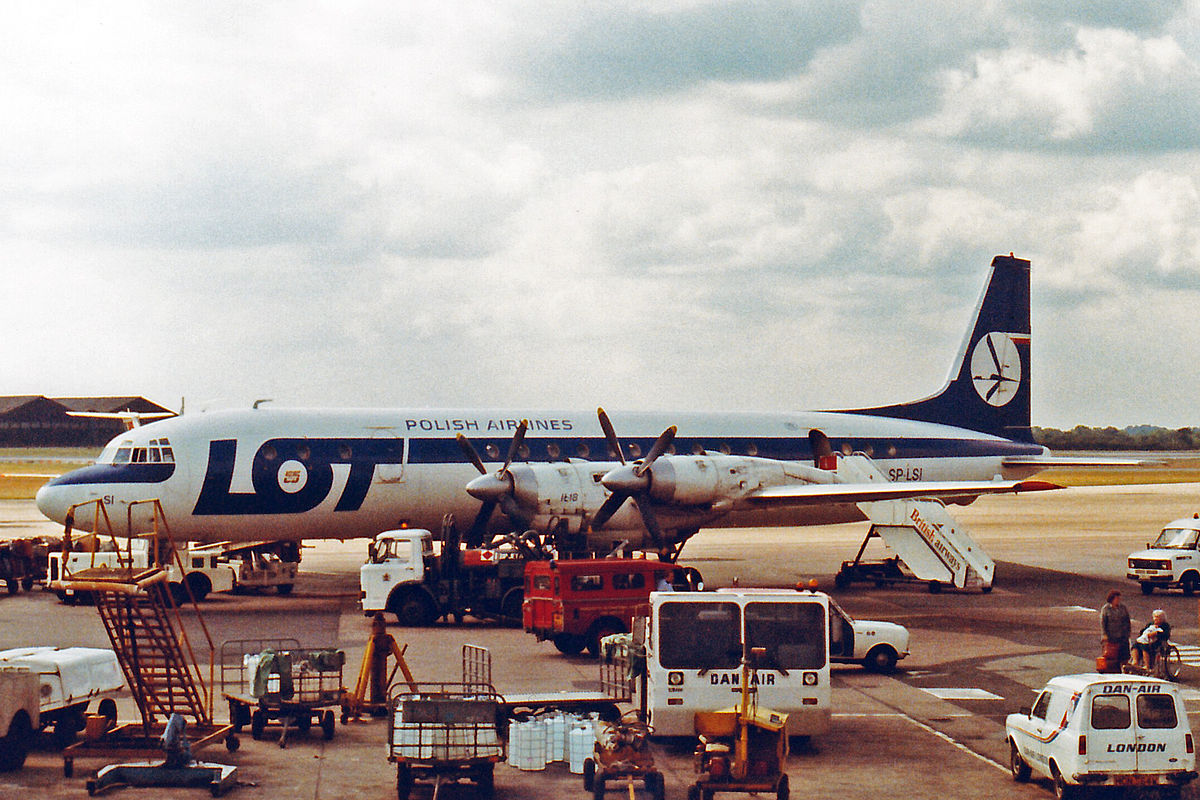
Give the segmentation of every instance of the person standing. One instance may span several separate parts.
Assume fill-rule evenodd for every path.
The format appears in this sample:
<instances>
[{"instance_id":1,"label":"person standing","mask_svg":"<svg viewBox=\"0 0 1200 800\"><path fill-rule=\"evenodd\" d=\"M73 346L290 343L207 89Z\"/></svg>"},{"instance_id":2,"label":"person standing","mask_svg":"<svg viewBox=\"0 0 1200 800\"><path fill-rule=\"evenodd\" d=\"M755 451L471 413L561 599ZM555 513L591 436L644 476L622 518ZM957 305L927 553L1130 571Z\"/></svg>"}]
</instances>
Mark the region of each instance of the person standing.
<instances>
[{"instance_id":1,"label":"person standing","mask_svg":"<svg viewBox=\"0 0 1200 800\"><path fill-rule=\"evenodd\" d=\"M1102 608L1100 616L1104 643L1114 645L1117 650L1115 664L1110 663L1110 668L1117 672L1130 659L1130 645L1131 621L1127 607L1122 604L1120 591L1114 589L1108 593L1106 604ZM1108 657L1108 652L1112 648L1105 648L1104 656Z\"/></svg>"}]
</instances>

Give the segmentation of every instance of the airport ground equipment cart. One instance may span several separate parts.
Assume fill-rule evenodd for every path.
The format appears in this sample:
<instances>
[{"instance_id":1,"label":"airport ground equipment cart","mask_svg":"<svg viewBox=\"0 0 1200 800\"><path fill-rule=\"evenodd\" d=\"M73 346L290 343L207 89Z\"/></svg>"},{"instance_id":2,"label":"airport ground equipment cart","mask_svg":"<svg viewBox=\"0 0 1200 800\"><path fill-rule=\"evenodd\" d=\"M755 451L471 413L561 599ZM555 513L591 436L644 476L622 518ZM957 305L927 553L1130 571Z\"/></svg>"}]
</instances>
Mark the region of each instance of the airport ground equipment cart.
<instances>
[{"instance_id":1,"label":"airport ground equipment cart","mask_svg":"<svg viewBox=\"0 0 1200 800\"><path fill-rule=\"evenodd\" d=\"M655 768L654 758L649 745L649 738L653 731L637 708L624 713L618 720L604 724L594 746L593 756L585 760L583 766L583 780L585 791L591 792L595 800L603 800L610 782L630 787L634 781L641 781L647 793L655 800L664 800L665 786L662 773Z\"/></svg>"},{"instance_id":2,"label":"airport ground equipment cart","mask_svg":"<svg viewBox=\"0 0 1200 800\"><path fill-rule=\"evenodd\" d=\"M407 800L416 781L434 781L434 796L442 783L466 780L474 784L480 796L486 799L494 795L494 771L496 763L505 759L506 747L501 735L500 722L503 712L501 699L492 685L477 683L420 682L415 684L396 683L389 693L389 726L388 759L397 765L397 799Z\"/></svg>"},{"instance_id":3,"label":"airport ground equipment cart","mask_svg":"<svg viewBox=\"0 0 1200 800\"><path fill-rule=\"evenodd\" d=\"M326 741L334 737L337 712L341 709L345 689L343 682L344 652L333 648L303 648L296 639L234 639L223 643L220 652L220 665L223 694L229 705L230 720L237 732L249 723L253 739L263 739L268 725L280 725L279 746L285 748L289 733L294 730L306 736L314 723L319 725Z\"/></svg>"}]
</instances>

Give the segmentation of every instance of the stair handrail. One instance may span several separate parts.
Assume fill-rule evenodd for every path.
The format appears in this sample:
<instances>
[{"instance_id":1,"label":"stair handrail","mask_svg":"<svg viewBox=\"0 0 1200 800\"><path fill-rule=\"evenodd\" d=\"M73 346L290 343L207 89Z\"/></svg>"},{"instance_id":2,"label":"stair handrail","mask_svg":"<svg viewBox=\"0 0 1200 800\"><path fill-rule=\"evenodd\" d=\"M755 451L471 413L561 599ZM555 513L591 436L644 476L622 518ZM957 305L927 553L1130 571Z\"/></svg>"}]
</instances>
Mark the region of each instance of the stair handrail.
<instances>
[{"instance_id":1,"label":"stair handrail","mask_svg":"<svg viewBox=\"0 0 1200 800\"><path fill-rule=\"evenodd\" d=\"M215 644L190 586L185 578L186 569L172 538L165 513L158 498L146 500L131 501L127 507L128 529L132 535L133 506L143 504L152 504L151 530L149 534L154 566L160 569L167 569L160 561L161 537L165 537L165 542L179 572L182 584L195 611L195 616L208 643L209 657L209 675L207 683L202 680L198 661L186 631L178 604L171 604L179 633L179 638L196 673L196 677L202 688L203 699L210 721L214 715L215 657Z\"/></svg>"}]
</instances>

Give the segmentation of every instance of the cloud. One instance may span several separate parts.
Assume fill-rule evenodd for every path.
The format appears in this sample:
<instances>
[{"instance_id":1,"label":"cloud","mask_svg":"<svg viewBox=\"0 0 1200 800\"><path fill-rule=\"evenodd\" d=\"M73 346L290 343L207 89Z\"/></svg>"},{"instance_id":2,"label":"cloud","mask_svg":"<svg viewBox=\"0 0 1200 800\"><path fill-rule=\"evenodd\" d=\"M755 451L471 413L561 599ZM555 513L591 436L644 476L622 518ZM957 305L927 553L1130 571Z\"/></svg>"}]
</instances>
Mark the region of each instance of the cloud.
<instances>
[{"instance_id":1,"label":"cloud","mask_svg":"<svg viewBox=\"0 0 1200 800\"><path fill-rule=\"evenodd\" d=\"M800 71L821 47L849 38L857 28L856 4L828 1L797 4L780 0L736 0L732 2L689 4L682 7L604 7L569 18L556 29L542 29L511 57L509 64L533 94L546 102L606 100L682 91L714 82L756 82L777 80Z\"/></svg>"},{"instance_id":2,"label":"cloud","mask_svg":"<svg viewBox=\"0 0 1200 800\"><path fill-rule=\"evenodd\" d=\"M1170 36L1145 39L1129 31L1109 29L1079 29L1073 48L1046 54L1019 47L977 54L970 69L950 70L942 75L944 101L941 112L933 117L928 130L982 144L1009 147L1031 146L1082 151L1163 151L1200 148L1200 65Z\"/></svg>"}]
</instances>

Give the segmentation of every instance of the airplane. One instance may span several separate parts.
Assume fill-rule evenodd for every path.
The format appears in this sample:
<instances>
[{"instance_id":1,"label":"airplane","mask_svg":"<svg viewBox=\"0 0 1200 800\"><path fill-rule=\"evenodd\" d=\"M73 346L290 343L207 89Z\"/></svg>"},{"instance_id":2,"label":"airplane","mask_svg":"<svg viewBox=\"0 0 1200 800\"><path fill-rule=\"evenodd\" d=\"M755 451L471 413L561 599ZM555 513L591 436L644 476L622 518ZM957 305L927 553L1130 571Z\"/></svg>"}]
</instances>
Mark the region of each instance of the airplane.
<instances>
[{"instance_id":1,"label":"airplane","mask_svg":"<svg viewBox=\"0 0 1200 800\"><path fill-rule=\"evenodd\" d=\"M98 500L118 536L145 532L156 499L174 540L223 541L370 537L404 525L438 531L445 513L473 520L465 540L479 545L495 534L530 529L582 536L593 550L606 551L617 545L653 547L671 557L702 527L804 526L864 520L863 503L906 498L935 498L948 503L968 503L981 495L1061 488L1029 477L1048 466L1085 462L1056 458L1033 440L1030 418L1030 262L1011 255L994 257L973 320L942 390L922 400L872 408L774 413L732 412L631 412L614 415L566 410L406 409L294 409L271 406L187 414L135 426L110 441L93 465L65 473L41 487L35 501L45 517L88 531L96 519L75 511ZM874 469L867 479L837 468L853 454L864 454Z\"/></svg>"}]
</instances>

